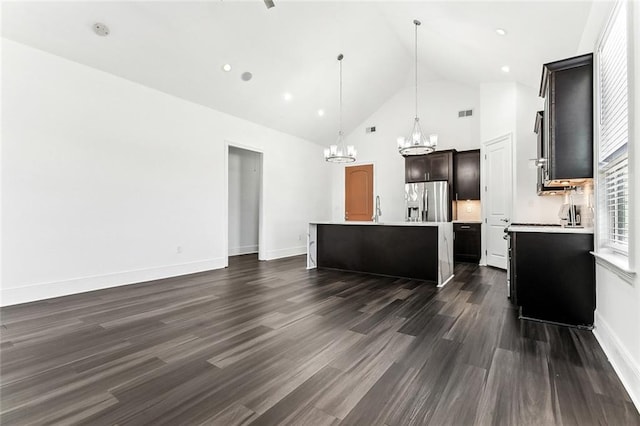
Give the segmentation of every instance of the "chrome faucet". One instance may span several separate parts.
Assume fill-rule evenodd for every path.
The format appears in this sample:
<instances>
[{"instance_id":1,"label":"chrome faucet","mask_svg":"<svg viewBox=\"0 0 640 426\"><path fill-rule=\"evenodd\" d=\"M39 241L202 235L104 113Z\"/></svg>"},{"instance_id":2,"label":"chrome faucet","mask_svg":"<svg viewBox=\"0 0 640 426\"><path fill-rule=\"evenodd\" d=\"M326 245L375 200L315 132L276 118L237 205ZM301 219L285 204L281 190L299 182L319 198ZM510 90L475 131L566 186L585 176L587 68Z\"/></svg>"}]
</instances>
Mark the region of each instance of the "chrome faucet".
<instances>
[{"instance_id":1,"label":"chrome faucet","mask_svg":"<svg viewBox=\"0 0 640 426\"><path fill-rule=\"evenodd\" d=\"M375 223L378 223L379 221L380 216L382 216L382 212L380 206L380 199L379 194L377 197L376 195L375 209L375 213L373 217L372 218Z\"/></svg>"}]
</instances>

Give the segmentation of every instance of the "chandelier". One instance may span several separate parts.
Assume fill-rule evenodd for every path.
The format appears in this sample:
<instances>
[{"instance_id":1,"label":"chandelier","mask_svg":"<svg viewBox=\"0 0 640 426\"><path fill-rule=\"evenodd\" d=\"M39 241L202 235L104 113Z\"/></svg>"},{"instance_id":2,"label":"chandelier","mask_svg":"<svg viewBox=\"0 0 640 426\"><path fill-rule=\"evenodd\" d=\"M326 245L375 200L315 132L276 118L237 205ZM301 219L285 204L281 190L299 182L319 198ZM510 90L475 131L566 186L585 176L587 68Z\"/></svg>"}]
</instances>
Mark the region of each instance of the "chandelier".
<instances>
[{"instance_id":1,"label":"chandelier","mask_svg":"<svg viewBox=\"0 0 640 426\"><path fill-rule=\"evenodd\" d=\"M343 54L339 54L337 58L339 62L340 68L340 113L339 130L337 143L324 150L324 157L327 162L338 163L350 163L356 161L356 151L353 145L345 146L342 127L342 111L343 107L342 94L342 59L344 58Z\"/></svg>"},{"instance_id":2,"label":"chandelier","mask_svg":"<svg viewBox=\"0 0 640 426\"><path fill-rule=\"evenodd\" d=\"M438 136L434 134L427 136L424 134L421 128L418 115L418 59L417 36L417 31L418 27L422 23L418 20L414 20L415 30L415 117L413 127L408 137L398 137L398 152L403 156L411 156L427 154L435 151L437 143Z\"/></svg>"}]
</instances>

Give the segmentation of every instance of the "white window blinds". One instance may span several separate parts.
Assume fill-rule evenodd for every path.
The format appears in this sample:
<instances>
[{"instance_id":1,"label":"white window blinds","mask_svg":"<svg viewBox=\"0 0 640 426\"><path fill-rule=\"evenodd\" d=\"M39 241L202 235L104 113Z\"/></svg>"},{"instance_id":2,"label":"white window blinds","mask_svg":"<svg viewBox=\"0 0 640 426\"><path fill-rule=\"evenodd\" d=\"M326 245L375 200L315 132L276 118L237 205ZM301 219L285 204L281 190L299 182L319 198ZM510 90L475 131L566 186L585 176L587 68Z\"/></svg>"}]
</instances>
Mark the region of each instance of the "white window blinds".
<instances>
[{"instance_id":1,"label":"white window blinds","mask_svg":"<svg viewBox=\"0 0 640 426\"><path fill-rule=\"evenodd\" d=\"M628 194L628 158L627 147L629 134L628 115L627 38L627 18L625 1L621 3L605 34L598 49L599 59L598 77L599 125L598 150L598 174L600 183L598 189L599 209L601 225L600 237L601 246L623 255L628 255L629 211Z\"/></svg>"},{"instance_id":2,"label":"white window blinds","mask_svg":"<svg viewBox=\"0 0 640 426\"><path fill-rule=\"evenodd\" d=\"M599 61L600 67L600 123L599 160L602 164L608 162L625 151L628 138L628 100L627 67L627 43L626 8L623 2L609 30L600 47L600 57Z\"/></svg>"},{"instance_id":3,"label":"white window blinds","mask_svg":"<svg viewBox=\"0 0 640 426\"><path fill-rule=\"evenodd\" d=\"M626 156L609 168L604 172L605 198L608 225L607 228L607 238L609 247L614 250L625 253L628 251L628 160Z\"/></svg>"}]
</instances>

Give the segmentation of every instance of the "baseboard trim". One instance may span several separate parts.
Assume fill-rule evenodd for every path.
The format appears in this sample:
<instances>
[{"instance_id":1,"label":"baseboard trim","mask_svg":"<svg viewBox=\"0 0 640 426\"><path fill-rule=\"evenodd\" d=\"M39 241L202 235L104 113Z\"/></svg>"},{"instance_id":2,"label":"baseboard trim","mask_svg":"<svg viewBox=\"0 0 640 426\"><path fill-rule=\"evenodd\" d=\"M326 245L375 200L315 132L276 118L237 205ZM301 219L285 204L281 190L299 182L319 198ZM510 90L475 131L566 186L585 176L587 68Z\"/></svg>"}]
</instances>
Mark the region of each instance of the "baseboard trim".
<instances>
[{"instance_id":1,"label":"baseboard trim","mask_svg":"<svg viewBox=\"0 0 640 426\"><path fill-rule=\"evenodd\" d=\"M442 283L437 285L438 288L442 288L443 287L453 279L455 275L453 274Z\"/></svg>"},{"instance_id":2,"label":"baseboard trim","mask_svg":"<svg viewBox=\"0 0 640 426\"><path fill-rule=\"evenodd\" d=\"M593 333L628 393L636 408L640 413L640 368L634 361L632 357L620 341L606 321L595 311L595 326Z\"/></svg>"},{"instance_id":3,"label":"baseboard trim","mask_svg":"<svg viewBox=\"0 0 640 426\"><path fill-rule=\"evenodd\" d=\"M126 271L103 275L83 277L53 282L39 283L21 287L7 288L2 288L0 306L8 306L92 291L125 285L172 277L221 268L225 267L226 258L209 259L160 267Z\"/></svg>"},{"instance_id":4,"label":"baseboard trim","mask_svg":"<svg viewBox=\"0 0 640 426\"><path fill-rule=\"evenodd\" d=\"M307 250L306 244L302 246L294 247L282 249L267 251L264 260L271 260L288 257L299 255L306 254Z\"/></svg>"},{"instance_id":5,"label":"baseboard trim","mask_svg":"<svg viewBox=\"0 0 640 426\"><path fill-rule=\"evenodd\" d=\"M229 248L228 252L229 256L243 255L246 254L258 253L258 245L251 245L247 246L242 246L233 248Z\"/></svg>"}]
</instances>

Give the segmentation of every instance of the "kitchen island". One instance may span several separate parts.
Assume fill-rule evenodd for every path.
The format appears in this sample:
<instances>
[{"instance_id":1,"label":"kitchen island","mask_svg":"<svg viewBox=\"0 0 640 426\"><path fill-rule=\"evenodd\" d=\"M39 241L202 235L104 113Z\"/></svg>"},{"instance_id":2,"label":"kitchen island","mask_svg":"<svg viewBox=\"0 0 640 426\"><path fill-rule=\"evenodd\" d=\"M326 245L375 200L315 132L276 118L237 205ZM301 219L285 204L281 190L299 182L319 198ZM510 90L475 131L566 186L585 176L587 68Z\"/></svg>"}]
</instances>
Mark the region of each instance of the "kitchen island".
<instances>
[{"instance_id":1,"label":"kitchen island","mask_svg":"<svg viewBox=\"0 0 640 426\"><path fill-rule=\"evenodd\" d=\"M367 222L311 222L309 226L307 246L307 269L320 268L335 269L431 281L442 287L453 278L453 227L451 222L387 222L383 223Z\"/></svg>"}]
</instances>

